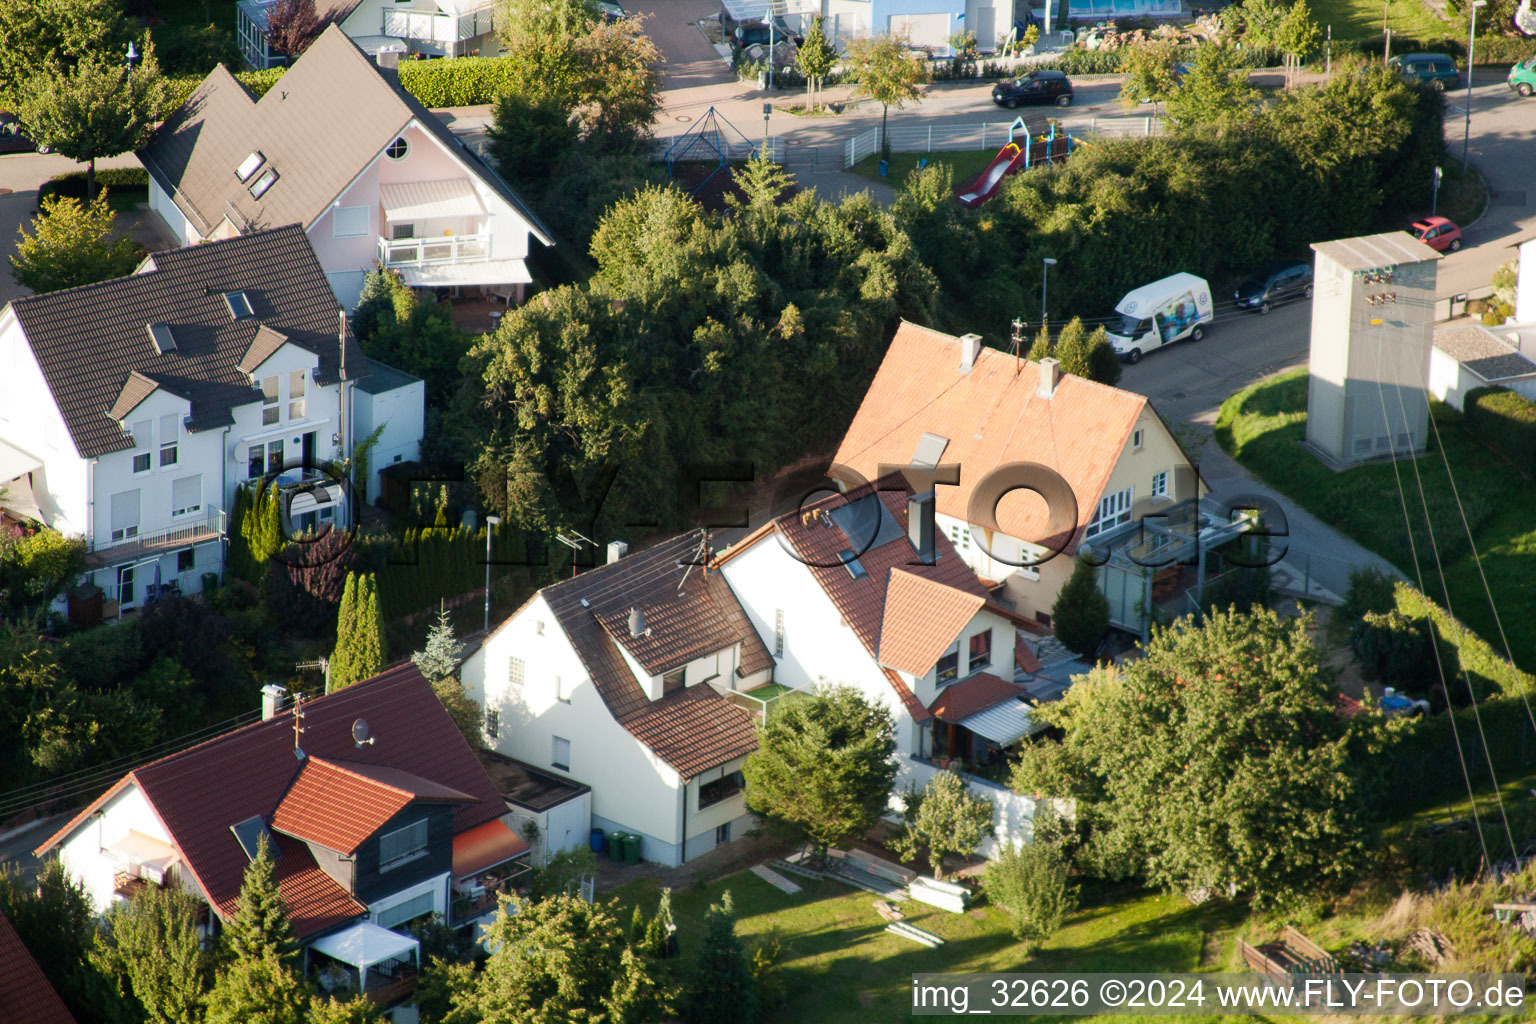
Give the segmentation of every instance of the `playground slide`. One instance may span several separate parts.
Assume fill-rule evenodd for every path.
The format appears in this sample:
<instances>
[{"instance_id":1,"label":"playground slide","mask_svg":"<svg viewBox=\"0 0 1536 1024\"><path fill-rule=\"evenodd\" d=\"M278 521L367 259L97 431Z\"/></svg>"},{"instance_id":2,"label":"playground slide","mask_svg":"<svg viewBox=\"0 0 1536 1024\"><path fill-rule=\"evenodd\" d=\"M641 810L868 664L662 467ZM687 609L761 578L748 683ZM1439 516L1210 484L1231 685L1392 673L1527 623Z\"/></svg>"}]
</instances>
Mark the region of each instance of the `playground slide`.
<instances>
[{"instance_id":1,"label":"playground slide","mask_svg":"<svg viewBox=\"0 0 1536 1024\"><path fill-rule=\"evenodd\" d=\"M971 188L956 195L960 202L969 207L979 206L993 195L1004 177L1022 167L1026 158L1026 154L1017 143L1010 142L997 154Z\"/></svg>"}]
</instances>

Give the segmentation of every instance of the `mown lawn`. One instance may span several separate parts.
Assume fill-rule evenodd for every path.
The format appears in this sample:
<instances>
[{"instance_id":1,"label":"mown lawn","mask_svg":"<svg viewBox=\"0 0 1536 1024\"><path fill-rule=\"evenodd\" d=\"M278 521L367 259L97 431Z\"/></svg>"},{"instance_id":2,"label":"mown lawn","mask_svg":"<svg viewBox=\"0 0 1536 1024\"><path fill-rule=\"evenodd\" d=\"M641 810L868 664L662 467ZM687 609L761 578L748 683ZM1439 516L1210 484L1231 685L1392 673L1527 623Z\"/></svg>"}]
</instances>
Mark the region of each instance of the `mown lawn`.
<instances>
[{"instance_id":1,"label":"mown lawn","mask_svg":"<svg viewBox=\"0 0 1536 1024\"><path fill-rule=\"evenodd\" d=\"M893 153L890 160L888 177L881 179L878 173L879 153L874 154L861 160L849 169L853 172L875 180L883 180L895 189L900 189L908 175L917 168L919 161L926 158L930 165L945 164L952 168L955 186L963 184L980 174L996 155L1001 147L980 151L945 151L933 153Z\"/></svg>"},{"instance_id":2,"label":"mown lawn","mask_svg":"<svg viewBox=\"0 0 1536 1024\"><path fill-rule=\"evenodd\" d=\"M819 1024L867 1024L902 1021L909 1017L913 974L937 972L1065 972L1237 970L1234 936L1242 934L1247 910L1233 905L1194 907L1181 898L1128 887L1088 886L1081 909L1034 955L1023 953L1011 937L1003 914L985 905L959 916L909 901L902 906L909 922L945 938L946 944L931 950L886 932L872 905L875 895L834 882L801 880L805 891L787 896L745 871L702 888L695 886L672 893L683 965L697 946L706 909L729 888L738 915L738 933L752 938L776 931L786 952L783 969L789 1001L765 1017L764 1024L815 1021ZM636 902L651 914L659 894L654 880L641 880L615 890L626 925Z\"/></svg>"},{"instance_id":3,"label":"mown lawn","mask_svg":"<svg viewBox=\"0 0 1536 1024\"><path fill-rule=\"evenodd\" d=\"M1397 565L1413 580L1417 580L1406 522L1411 524L1425 591L1503 654L1505 649L1461 519L1464 511L1515 663L1528 670L1536 666L1536 520L1536 487L1464 430L1460 414L1435 402L1431 411L1438 435L1431 431L1429 452L1420 459L1367 465L1334 474L1300 445L1305 435L1307 376L1303 369L1255 384L1226 400L1217 416L1216 437L1222 448L1246 468L1314 514ZM1442 589L1436 556L1446 579ZM1453 483L1460 495L1460 509L1452 492Z\"/></svg>"},{"instance_id":4,"label":"mown lawn","mask_svg":"<svg viewBox=\"0 0 1536 1024\"><path fill-rule=\"evenodd\" d=\"M1333 39L1347 41L1378 41L1382 38L1384 6L1387 26L1393 33L1393 53L1408 52L1421 47L1410 45L1410 40L1427 46L1451 34L1451 26L1433 13L1422 0L1337 0L1313 0L1310 6L1315 20L1325 31L1331 26Z\"/></svg>"}]
</instances>

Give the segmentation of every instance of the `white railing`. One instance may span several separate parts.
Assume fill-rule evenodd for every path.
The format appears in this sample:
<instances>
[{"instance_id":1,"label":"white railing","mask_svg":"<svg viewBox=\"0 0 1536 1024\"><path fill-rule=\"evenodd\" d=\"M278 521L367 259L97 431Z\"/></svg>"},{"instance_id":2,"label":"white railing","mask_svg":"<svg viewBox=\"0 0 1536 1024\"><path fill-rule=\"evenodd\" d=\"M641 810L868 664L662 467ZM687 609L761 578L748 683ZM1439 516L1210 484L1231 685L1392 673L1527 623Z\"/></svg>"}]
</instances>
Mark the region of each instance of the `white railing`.
<instances>
[{"instance_id":1,"label":"white railing","mask_svg":"<svg viewBox=\"0 0 1536 1024\"><path fill-rule=\"evenodd\" d=\"M458 43L491 32L493 28L493 5L486 5L458 15L400 10L387 10L383 11L382 34L392 38L448 44Z\"/></svg>"},{"instance_id":2,"label":"white railing","mask_svg":"<svg viewBox=\"0 0 1536 1024\"><path fill-rule=\"evenodd\" d=\"M488 250L485 237L477 234L407 239L379 239L380 260L388 267L409 266L444 263L476 262L488 259Z\"/></svg>"},{"instance_id":3,"label":"white railing","mask_svg":"<svg viewBox=\"0 0 1536 1024\"><path fill-rule=\"evenodd\" d=\"M210 512L183 517L177 524L160 530L137 534L114 541L110 540L94 542L90 547L91 553L111 552L114 556L133 548L146 552L184 546L188 543L211 539L223 536L225 514L218 509Z\"/></svg>"},{"instance_id":4,"label":"white railing","mask_svg":"<svg viewBox=\"0 0 1536 1024\"><path fill-rule=\"evenodd\" d=\"M1008 143L1012 122L981 122L969 124L944 124L893 126L889 130L891 152L982 151L1001 148ZM1076 135L1096 136L1153 135L1158 129L1157 119L1150 117L1092 119L1087 125L1074 124L1065 127ZM872 127L848 137L844 149L844 168L851 167L860 161L880 151L880 128Z\"/></svg>"}]
</instances>

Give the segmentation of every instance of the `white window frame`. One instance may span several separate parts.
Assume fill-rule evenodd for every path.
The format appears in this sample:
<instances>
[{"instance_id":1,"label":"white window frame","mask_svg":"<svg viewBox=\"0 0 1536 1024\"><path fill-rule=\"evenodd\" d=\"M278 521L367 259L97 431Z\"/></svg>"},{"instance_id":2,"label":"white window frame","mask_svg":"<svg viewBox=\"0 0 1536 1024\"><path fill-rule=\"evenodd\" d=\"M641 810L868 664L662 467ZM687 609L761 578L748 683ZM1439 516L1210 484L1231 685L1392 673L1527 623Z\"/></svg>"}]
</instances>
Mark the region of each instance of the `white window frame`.
<instances>
[{"instance_id":1,"label":"white window frame","mask_svg":"<svg viewBox=\"0 0 1536 1024\"><path fill-rule=\"evenodd\" d=\"M1153 475L1151 484L1150 497L1155 498L1168 498L1168 482L1169 472L1165 469Z\"/></svg>"},{"instance_id":2,"label":"white window frame","mask_svg":"<svg viewBox=\"0 0 1536 1024\"><path fill-rule=\"evenodd\" d=\"M436 908L436 897L434 891L428 890L377 912L375 923L383 928L394 928L404 923L434 912Z\"/></svg>"},{"instance_id":3,"label":"white window frame","mask_svg":"<svg viewBox=\"0 0 1536 1024\"><path fill-rule=\"evenodd\" d=\"M784 657L786 636L785 615L783 608L775 609L774 656L780 658Z\"/></svg>"},{"instance_id":4,"label":"white window frame","mask_svg":"<svg viewBox=\"0 0 1536 1024\"><path fill-rule=\"evenodd\" d=\"M270 426L279 424L281 420L281 380L279 375L269 375L261 379L259 384L262 394L262 426Z\"/></svg>"},{"instance_id":5,"label":"white window frame","mask_svg":"<svg viewBox=\"0 0 1536 1024\"><path fill-rule=\"evenodd\" d=\"M333 237L339 239L361 237L365 237L370 233L371 223L371 212L369 206L339 206L334 208L332 215ZM360 214L361 226L356 222Z\"/></svg>"},{"instance_id":6,"label":"white window frame","mask_svg":"<svg viewBox=\"0 0 1536 1024\"><path fill-rule=\"evenodd\" d=\"M1140 428L1135 428L1132 433L1131 444L1132 450L1142 450L1144 441L1144 429Z\"/></svg>"},{"instance_id":7,"label":"white window frame","mask_svg":"<svg viewBox=\"0 0 1536 1024\"><path fill-rule=\"evenodd\" d=\"M1085 532L1085 537L1092 537L1130 521L1134 487L1127 487L1121 490L1104 496L1101 500L1093 518Z\"/></svg>"},{"instance_id":8,"label":"white window frame","mask_svg":"<svg viewBox=\"0 0 1536 1024\"><path fill-rule=\"evenodd\" d=\"M179 462L179 417L173 413L160 417L160 429L158 466L163 469L176 466Z\"/></svg>"},{"instance_id":9,"label":"white window frame","mask_svg":"<svg viewBox=\"0 0 1536 1024\"><path fill-rule=\"evenodd\" d=\"M293 420L303 420L305 416L305 401L307 378L308 371L302 369L290 371L289 376L289 390L288 419Z\"/></svg>"},{"instance_id":10,"label":"white window frame","mask_svg":"<svg viewBox=\"0 0 1536 1024\"><path fill-rule=\"evenodd\" d=\"M170 514L173 519L201 512L202 508L202 497L201 474L198 473L172 481L171 491L173 496L171 502L172 507ZM177 482L196 478L198 482L198 502L179 508L175 507L175 500L174 496Z\"/></svg>"},{"instance_id":11,"label":"white window frame","mask_svg":"<svg viewBox=\"0 0 1536 1024\"><path fill-rule=\"evenodd\" d=\"M401 161L407 158L410 153L410 142L404 135L400 135L389 143L386 148L385 153L386 158L392 161ZM405 147L397 156L393 151L397 145Z\"/></svg>"},{"instance_id":12,"label":"white window frame","mask_svg":"<svg viewBox=\"0 0 1536 1024\"><path fill-rule=\"evenodd\" d=\"M561 675L554 675L554 687L556 700L562 703L571 704L571 697L563 685L563 681Z\"/></svg>"},{"instance_id":13,"label":"white window frame","mask_svg":"<svg viewBox=\"0 0 1536 1024\"><path fill-rule=\"evenodd\" d=\"M379 870L381 874L427 855L429 846L430 832L428 818L423 818L379 836ZM385 841L409 833L413 834L420 832L419 845L413 847L408 851L397 855L389 859L385 859ZM408 840L414 836L404 836Z\"/></svg>"},{"instance_id":14,"label":"white window frame","mask_svg":"<svg viewBox=\"0 0 1536 1024\"><path fill-rule=\"evenodd\" d=\"M949 535L953 547L962 554L969 552L971 542L970 531L968 525L952 524L949 528Z\"/></svg>"}]
</instances>

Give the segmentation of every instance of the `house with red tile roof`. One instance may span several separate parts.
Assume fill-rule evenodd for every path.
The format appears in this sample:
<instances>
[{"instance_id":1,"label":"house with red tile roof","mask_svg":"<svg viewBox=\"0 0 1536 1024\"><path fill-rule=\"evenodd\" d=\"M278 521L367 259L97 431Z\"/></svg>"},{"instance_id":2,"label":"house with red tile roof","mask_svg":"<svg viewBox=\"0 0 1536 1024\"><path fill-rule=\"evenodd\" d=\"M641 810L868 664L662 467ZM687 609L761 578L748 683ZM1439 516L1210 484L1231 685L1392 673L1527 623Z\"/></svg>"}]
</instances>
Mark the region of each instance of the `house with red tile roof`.
<instances>
[{"instance_id":1,"label":"house with red tile roof","mask_svg":"<svg viewBox=\"0 0 1536 1024\"><path fill-rule=\"evenodd\" d=\"M450 924L467 926L495 909L486 892L504 887L530 849L513 831L507 803L420 672L409 663L315 700L286 700L282 687L265 688L262 720L132 770L36 849L37 856L55 855L85 886L99 912L144 886L173 887L208 901L211 931L236 912L243 875L263 839L276 851L275 874L295 931L317 960L330 956L374 988L393 981L416 961L417 941L395 929L434 912Z\"/></svg>"},{"instance_id":2,"label":"house with red tile roof","mask_svg":"<svg viewBox=\"0 0 1536 1024\"><path fill-rule=\"evenodd\" d=\"M996 596L1024 615L1047 624L1056 595L1072 571L1074 554L1085 540L1097 549L1120 542L1142 522L1165 524L1206 492L1191 461L1145 397L1061 372L1054 359L1036 363L982 345L978 335L955 337L903 321L835 455L833 473L849 489L899 467L931 482L936 494L936 526L980 577L1000 585ZM1153 575L1122 559L1100 572L1116 623L1138 630L1146 617L1136 610Z\"/></svg>"},{"instance_id":3,"label":"house with red tile roof","mask_svg":"<svg viewBox=\"0 0 1536 1024\"><path fill-rule=\"evenodd\" d=\"M0 913L0 1020L10 1024L76 1024L75 1020L8 919Z\"/></svg>"},{"instance_id":4,"label":"house with red tile roof","mask_svg":"<svg viewBox=\"0 0 1536 1024\"><path fill-rule=\"evenodd\" d=\"M695 530L630 555L620 541L608 547L608 563L543 589L494 631L465 662L460 674L471 696L485 707L487 742L502 754L592 787L589 827L638 835L643 859L676 866L738 836L753 823L742 798L741 763L756 746L756 723L764 702L749 695L773 680L774 658L723 577L708 567L709 545L704 531Z\"/></svg>"}]
</instances>

